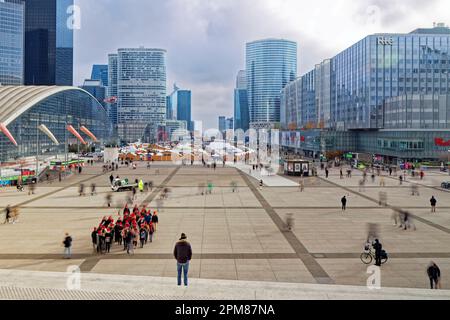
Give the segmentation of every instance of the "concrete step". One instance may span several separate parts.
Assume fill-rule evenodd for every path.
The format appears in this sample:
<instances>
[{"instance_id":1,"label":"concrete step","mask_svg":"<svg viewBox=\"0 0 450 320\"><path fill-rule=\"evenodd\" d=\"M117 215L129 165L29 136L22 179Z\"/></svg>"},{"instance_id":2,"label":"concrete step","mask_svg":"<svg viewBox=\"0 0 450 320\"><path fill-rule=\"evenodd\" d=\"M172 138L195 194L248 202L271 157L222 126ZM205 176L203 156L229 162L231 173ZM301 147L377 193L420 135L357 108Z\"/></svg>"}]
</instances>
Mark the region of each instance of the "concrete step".
<instances>
[{"instance_id":1,"label":"concrete step","mask_svg":"<svg viewBox=\"0 0 450 320\"><path fill-rule=\"evenodd\" d=\"M191 279L188 287L177 287L175 278L171 278L85 273L80 274L79 283L76 279L77 273L45 272L9 270L0 270L0 299L13 299L46 300L50 299L65 300L111 300L127 298L145 300L281 300L404 300L450 300L450 290L433 290L398 288L384 288L377 290L371 290L365 287L334 285L304 284L240 281L223 280ZM79 290L69 290L68 283L75 289L79 288ZM81 284L78 288L77 283Z\"/></svg>"}]
</instances>

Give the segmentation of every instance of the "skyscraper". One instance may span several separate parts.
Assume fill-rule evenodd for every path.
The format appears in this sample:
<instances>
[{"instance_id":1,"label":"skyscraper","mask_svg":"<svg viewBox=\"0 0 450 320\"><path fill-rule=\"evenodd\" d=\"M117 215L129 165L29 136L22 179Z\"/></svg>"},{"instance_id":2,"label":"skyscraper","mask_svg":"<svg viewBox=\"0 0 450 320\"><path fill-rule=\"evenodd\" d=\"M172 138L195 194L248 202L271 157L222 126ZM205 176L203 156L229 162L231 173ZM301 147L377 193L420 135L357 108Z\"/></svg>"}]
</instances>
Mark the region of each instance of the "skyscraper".
<instances>
[{"instance_id":1,"label":"skyscraper","mask_svg":"<svg viewBox=\"0 0 450 320\"><path fill-rule=\"evenodd\" d=\"M247 89L247 78L246 71L244 70L240 70L236 78L236 89Z\"/></svg>"},{"instance_id":2,"label":"skyscraper","mask_svg":"<svg viewBox=\"0 0 450 320\"><path fill-rule=\"evenodd\" d=\"M0 1L0 85L22 85L24 82L24 23L25 13L22 1L16 0L7 0L3 1Z\"/></svg>"},{"instance_id":3,"label":"skyscraper","mask_svg":"<svg viewBox=\"0 0 450 320\"><path fill-rule=\"evenodd\" d=\"M236 81L236 88L234 91L234 129L242 129L245 133L249 128L249 115L248 102L247 87L246 74L245 70L240 70L237 76Z\"/></svg>"},{"instance_id":4,"label":"skyscraper","mask_svg":"<svg viewBox=\"0 0 450 320\"><path fill-rule=\"evenodd\" d=\"M291 41L280 39L266 39L247 43L246 48L246 67L248 98L250 118L250 127L255 128L272 128L280 122L280 106L281 90L291 81L295 80L297 73L297 44Z\"/></svg>"},{"instance_id":5,"label":"skyscraper","mask_svg":"<svg viewBox=\"0 0 450 320\"><path fill-rule=\"evenodd\" d=\"M173 120L186 121L187 125L187 130L192 131L191 108L191 91L180 89L175 83L173 87L173 91L166 99L167 103L166 110L166 118L169 120Z\"/></svg>"},{"instance_id":6,"label":"skyscraper","mask_svg":"<svg viewBox=\"0 0 450 320\"><path fill-rule=\"evenodd\" d=\"M101 80L103 85L103 86L107 87L108 85L108 65L101 65L95 64L92 69L91 78L93 80Z\"/></svg>"},{"instance_id":7,"label":"skyscraper","mask_svg":"<svg viewBox=\"0 0 450 320\"><path fill-rule=\"evenodd\" d=\"M182 121L186 121L187 125L187 130L191 131L192 130L191 117L191 91L189 90L179 90L177 93L178 96L177 101L177 120Z\"/></svg>"},{"instance_id":8,"label":"skyscraper","mask_svg":"<svg viewBox=\"0 0 450 320\"><path fill-rule=\"evenodd\" d=\"M226 117L224 116L219 116L218 120L218 124L219 130L220 132L224 132L226 129Z\"/></svg>"},{"instance_id":9,"label":"skyscraper","mask_svg":"<svg viewBox=\"0 0 450 320\"><path fill-rule=\"evenodd\" d=\"M166 50L160 49L151 49L141 47L137 48L118 49L118 123L119 137L124 141L133 142L139 140L150 142L156 141L158 127L165 125L166 117Z\"/></svg>"},{"instance_id":10,"label":"skyscraper","mask_svg":"<svg viewBox=\"0 0 450 320\"><path fill-rule=\"evenodd\" d=\"M69 7L73 5L73 0L25 0L25 85L73 85L73 31L68 22L71 17Z\"/></svg>"},{"instance_id":11,"label":"skyscraper","mask_svg":"<svg viewBox=\"0 0 450 320\"><path fill-rule=\"evenodd\" d=\"M117 126L118 122L117 101L118 89L117 85L118 81L118 54L108 54L108 85L107 89L108 103L108 109L107 107L109 117L112 124L114 128Z\"/></svg>"}]
</instances>

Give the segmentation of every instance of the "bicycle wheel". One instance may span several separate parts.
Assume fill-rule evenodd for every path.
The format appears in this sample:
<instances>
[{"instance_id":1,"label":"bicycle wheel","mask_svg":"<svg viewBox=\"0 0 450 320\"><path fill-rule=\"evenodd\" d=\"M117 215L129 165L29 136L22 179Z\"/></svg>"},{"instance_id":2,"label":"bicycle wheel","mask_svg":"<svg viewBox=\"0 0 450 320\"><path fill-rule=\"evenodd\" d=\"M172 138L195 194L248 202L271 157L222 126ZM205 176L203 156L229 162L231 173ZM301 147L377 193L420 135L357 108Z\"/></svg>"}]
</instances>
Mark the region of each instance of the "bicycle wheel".
<instances>
[{"instance_id":1,"label":"bicycle wheel","mask_svg":"<svg viewBox=\"0 0 450 320\"><path fill-rule=\"evenodd\" d=\"M365 264L366 264L366 265L371 263L373 259L371 254L369 253L362 253L360 256L361 261Z\"/></svg>"},{"instance_id":2,"label":"bicycle wheel","mask_svg":"<svg viewBox=\"0 0 450 320\"><path fill-rule=\"evenodd\" d=\"M381 258L381 264L385 264L388 260L388 256L386 254L386 256Z\"/></svg>"}]
</instances>

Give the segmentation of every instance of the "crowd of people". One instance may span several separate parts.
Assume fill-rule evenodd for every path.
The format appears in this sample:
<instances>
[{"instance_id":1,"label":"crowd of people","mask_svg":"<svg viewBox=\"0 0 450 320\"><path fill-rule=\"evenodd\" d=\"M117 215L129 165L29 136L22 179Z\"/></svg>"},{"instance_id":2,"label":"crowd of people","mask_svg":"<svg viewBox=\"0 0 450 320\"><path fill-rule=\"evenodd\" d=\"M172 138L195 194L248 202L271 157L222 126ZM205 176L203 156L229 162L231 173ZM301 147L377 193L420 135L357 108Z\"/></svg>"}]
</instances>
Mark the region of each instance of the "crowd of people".
<instances>
[{"instance_id":1,"label":"crowd of people","mask_svg":"<svg viewBox=\"0 0 450 320\"><path fill-rule=\"evenodd\" d=\"M127 203L124 207L122 216L119 211L119 216L116 222L112 216L104 217L98 226L94 228L91 234L93 250L99 254L104 254L109 253L113 244L123 246L123 251L127 250L127 254L134 254L134 250L140 245L142 249L148 242L152 243L154 234L156 231L159 220L157 211L148 209L144 205L141 209L136 205L130 210Z\"/></svg>"}]
</instances>

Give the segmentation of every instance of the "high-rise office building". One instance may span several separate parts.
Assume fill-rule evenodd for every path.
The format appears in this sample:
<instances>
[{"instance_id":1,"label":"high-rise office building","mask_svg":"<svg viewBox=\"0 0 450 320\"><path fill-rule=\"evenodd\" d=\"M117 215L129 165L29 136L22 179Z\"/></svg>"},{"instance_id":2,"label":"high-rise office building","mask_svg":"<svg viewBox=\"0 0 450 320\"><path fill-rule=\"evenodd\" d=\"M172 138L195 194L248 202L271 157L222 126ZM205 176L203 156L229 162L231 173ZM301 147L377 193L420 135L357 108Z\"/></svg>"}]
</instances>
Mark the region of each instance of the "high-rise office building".
<instances>
[{"instance_id":1,"label":"high-rise office building","mask_svg":"<svg viewBox=\"0 0 450 320\"><path fill-rule=\"evenodd\" d=\"M433 160L448 157L448 148L438 142L450 140L450 70L450 29L441 23L431 28L417 29L407 34L376 34L370 35L333 57L315 66L313 70L293 83L289 84L283 92L284 123L283 127L287 129L290 123L300 123L299 128L327 129L301 132L304 141L300 147L311 156L327 150L376 154L376 158L390 163L399 161L426 160ZM289 88L300 84L299 99L292 99L293 92ZM308 126L303 116L308 114L315 117L314 126ZM289 146L287 131L282 141Z\"/></svg>"},{"instance_id":2,"label":"high-rise office building","mask_svg":"<svg viewBox=\"0 0 450 320\"><path fill-rule=\"evenodd\" d=\"M246 48L246 77L250 119L250 126L253 128L272 128L280 122L280 106L281 90L291 81L296 80L297 70L297 43L291 41L280 39L266 39L247 43Z\"/></svg>"},{"instance_id":3,"label":"high-rise office building","mask_svg":"<svg viewBox=\"0 0 450 320\"><path fill-rule=\"evenodd\" d=\"M103 85L102 81L101 80L97 80L87 79L86 81L85 79L83 86L80 88L86 91L96 98L99 102L101 104L105 107L105 110L107 110L106 103L105 104L106 93L106 89Z\"/></svg>"},{"instance_id":4,"label":"high-rise office building","mask_svg":"<svg viewBox=\"0 0 450 320\"><path fill-rule=\"evenodd\" d=\"M108 82L109 84L108 77L108 65L102 65L95 64L92 68L91 79L94 80L101 80L103 85L103 86L108 87Z\"/></svg>"},{"instance_id":5,"label":"high-rise office building","mask_svg":"<svg viewBox=\"0 0 450 320\"><path fill-rule=\"evenodd\" d=\"M236 89L247 89L247 78L246 71L244 70L240 70L236 78Z\"/></svg>"},{"instance_id":6,"label":"high-rise office building","mask_svg":"<svg viewBox=\"0 0 450 320\"><path fill-rule=\"evenodd\" d=\"M218 121L218 127L220 128L218 128L220 132L224 132L226 129L226 117L224 116L219 116Z\"/></svg>"},{"instance_id":7,"label":"high-rise office building","mask_svg":"<svg viewBox=\"0 0 450 320\"><path fill-rule=\"evenodd\" d=\"M140 47L142 48L126 48L118 50L118 80L117 84L118 94L118 133L120 138L124 141L131 142L139 140L150 142L154 142L157 138L158 127L165 125L166 117L166 50L160 49L151 49Z\"/></svg>"},{"instance_id":8,"label":"high-rise office building","mask_svg":"<svg viewBox=\"0 0 450 320\"><path fill-rule=\"evenodd\" d=\"M236 88L234 91L234 129L242 129L245 133L249 129L249 125L250 121L249 116L248 100L247 89L246 73L245 70L240 70L237 76L236 81Z\"/></svg>"},{"instance_id":9,"label":"high-rise office building","mask_svg":"<svg viewBox=\"0 0 450 320\"><path fill-rule=\"evenodd\" d=\"M23 2L19 0L6 0L4 1L0 1L0 85L22 85L24 82L24 27L25 11Z\"/></svg>"},{"instance_id":10,"label":"high-rise office building","mask_svg":"<svg viewBox=\"0 0 450 320\"><path fill-rule=\"evenodd\" d=\"M167 103L166 108L166 119L171 120L186 121L187 125L187 130L192 131L191 108L191 90L186 90L180 89L175 83L173 87L173 91L166 99Z\"/></svg>"},{"instance_id":11,"label":"high-rise office building","mask_svg":"<svg viewBox=\"0 0 450 320\"><path fill-rule=\"evenodd\" d=\"M226 130L234 130L234 119L232 118L227 118L226 121L226 127L225 125Z\"/></svg>"},{"instance_id":12,"label":"high-rise office building","mask_svg":"<svg viewBox=\"0 0 450 320\"><path fill-rule=\"evenodd\" d=\"M117 104L118 88L117 84L118 82L118 54L108 54L108 80L107 95L108 115L112 124L115 129L118 123L118 115L117 108L118 102Z\"/></svg>"},{"instance_id":13,"label":"high-rise office building","mask_svg":"<svg viewBox=\"0 0 450 320\"><path fill-rule=\"evenodd\" d=\"M185 121L187 124L187 130L191 131L192 130L191 119L191 91L189 90L179 90L177 93L178 96L177 101L177 120L180 121Z\"/></svg>"},{"instance_id":14,"label":"high-rise office building","mask_svg":"<svg viewBox=\"0 0 450 320\"><path fill-rule=\"evenodd\" d=\"M73 30L70 24L71 14L69 9L73 4L73 0L25 0L25 85L66 85L71 86L73 83Z\"/></svg>"}]
</instances>

